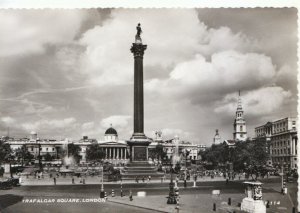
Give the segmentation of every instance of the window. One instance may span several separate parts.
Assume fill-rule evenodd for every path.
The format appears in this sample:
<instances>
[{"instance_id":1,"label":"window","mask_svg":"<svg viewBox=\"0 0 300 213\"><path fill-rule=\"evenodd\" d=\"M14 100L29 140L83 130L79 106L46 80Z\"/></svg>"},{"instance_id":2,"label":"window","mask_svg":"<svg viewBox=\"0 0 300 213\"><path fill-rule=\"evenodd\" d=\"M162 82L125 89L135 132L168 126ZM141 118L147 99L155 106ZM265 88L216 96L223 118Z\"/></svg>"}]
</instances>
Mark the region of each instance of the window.
<instances>
[{"instance_id":1,"label":"window","mask_svg":"<svg viewBox=\"0 0 300 213\"><path fill-rule=\"evenodd\" d=\"M31 151L33 151L33 147L31 147Z\"/></svg>"},{"instance_id":2,"label":"window","mask_svg":"<svg viewBox=\"0 0 300 213\"><path fill-rule=\"evenodd\" d=\"M240 126L240 131L243 131L243 126Z\"/></svg>"},{"instance_id":3,"label":"window","mask_svg":"<svg viewBox=\"0 0 300 213\"><path fill-rule=\"evenodd\" d=\"M46 151L48 151L48 148L46 148Z\"/></svg>"},{"instance_id":4,"label":"window","mask_svg":"<svg viewBox=\"0 0 300 213\"><path fill-rule=\"evenodd\" d=\"M54 149L56 148L52 148L52 151L56 150Z\"/></svg>"}]
</instances>

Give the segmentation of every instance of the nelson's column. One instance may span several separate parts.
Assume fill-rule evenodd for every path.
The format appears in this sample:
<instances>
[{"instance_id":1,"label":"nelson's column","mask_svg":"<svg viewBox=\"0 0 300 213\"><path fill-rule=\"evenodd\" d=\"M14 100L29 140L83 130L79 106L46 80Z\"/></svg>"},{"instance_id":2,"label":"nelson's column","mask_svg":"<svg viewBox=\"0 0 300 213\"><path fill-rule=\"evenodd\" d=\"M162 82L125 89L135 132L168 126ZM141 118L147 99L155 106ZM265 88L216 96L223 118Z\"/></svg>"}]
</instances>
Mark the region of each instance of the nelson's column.
<instances>
[{"instance_id":1,"label":"nelson's column","mask_svg":"<svg viewBox=\"0 0 300 213\"><path fill-rule=\"evenodd\" d=\"M134 56L134 131L132 136L128 144L130 147L130 153L131 159L130 157L131 162L134 161L148 161L148 146L150 143L149 139L145 136L144 131L144 114L143 79L143 58L144 52L148 46L142 43L141 35L142 31L140 24L138 24L136 28L137 29L137 33L135 37L135 43L133 43L131 49L130 49Z\"/></svg>"}]
</instances>

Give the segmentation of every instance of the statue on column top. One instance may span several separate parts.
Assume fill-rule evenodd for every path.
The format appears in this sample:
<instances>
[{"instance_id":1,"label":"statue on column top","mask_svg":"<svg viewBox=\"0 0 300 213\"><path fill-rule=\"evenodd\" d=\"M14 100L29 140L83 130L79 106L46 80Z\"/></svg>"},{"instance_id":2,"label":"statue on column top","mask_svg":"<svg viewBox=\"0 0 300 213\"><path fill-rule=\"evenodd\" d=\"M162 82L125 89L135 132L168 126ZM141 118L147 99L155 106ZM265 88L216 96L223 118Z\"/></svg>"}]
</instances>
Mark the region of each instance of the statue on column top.
<instances>
[{"instance_id":1,"label":"statue on column top","mask_svg":"<svg viewBox=\"0 0 300 213\"><path fill-rule=\"evenodd\" d=\"M136 28L137 29L137 33L135 37L135 42L138 43L142 43L141 34L142 32L141 25L139 22Z\"/></svg>"}]
</instances>

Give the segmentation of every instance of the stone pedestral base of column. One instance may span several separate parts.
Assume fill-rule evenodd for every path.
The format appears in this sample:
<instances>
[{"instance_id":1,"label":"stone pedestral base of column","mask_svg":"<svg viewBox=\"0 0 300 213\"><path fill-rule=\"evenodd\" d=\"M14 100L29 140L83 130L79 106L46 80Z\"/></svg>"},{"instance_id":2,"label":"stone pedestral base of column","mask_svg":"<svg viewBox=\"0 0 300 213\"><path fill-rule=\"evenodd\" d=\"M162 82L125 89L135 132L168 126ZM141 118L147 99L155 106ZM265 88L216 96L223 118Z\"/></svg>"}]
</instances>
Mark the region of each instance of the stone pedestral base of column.
<instances>
[{"instance_id":1,"label":"stone pedestral base of column","mask_svg":"<svg viewBox=\"0 0 300 213\"><path fill-rule=\"evenodd\" d=\"M242 200L241 206L241 210L246 212L253 213L266 213L266 207L263 202L263 200L256 200L247 197Z\"/></svg>"}]
</instances>

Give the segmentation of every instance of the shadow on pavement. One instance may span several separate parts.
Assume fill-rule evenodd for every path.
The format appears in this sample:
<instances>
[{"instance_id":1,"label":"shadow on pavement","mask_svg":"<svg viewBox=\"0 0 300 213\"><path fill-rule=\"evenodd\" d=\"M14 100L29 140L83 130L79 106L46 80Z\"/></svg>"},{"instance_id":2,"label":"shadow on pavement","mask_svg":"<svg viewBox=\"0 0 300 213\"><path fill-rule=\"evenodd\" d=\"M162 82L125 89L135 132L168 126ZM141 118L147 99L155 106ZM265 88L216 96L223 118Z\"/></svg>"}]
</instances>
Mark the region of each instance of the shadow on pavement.
<instances>
[{"instance_id":1,"label":"shadow on pavement","mask_svg":"<svg viewBox=\"0 0 300 213\"><path fill-rule=\"evenodd\" d=\"M21 202L23 198L23 196L14 195L10 194L5 194L7 195L0 195L0 212L1 212L6 208L17 203Z\"/></svg>"}]
</instances>

